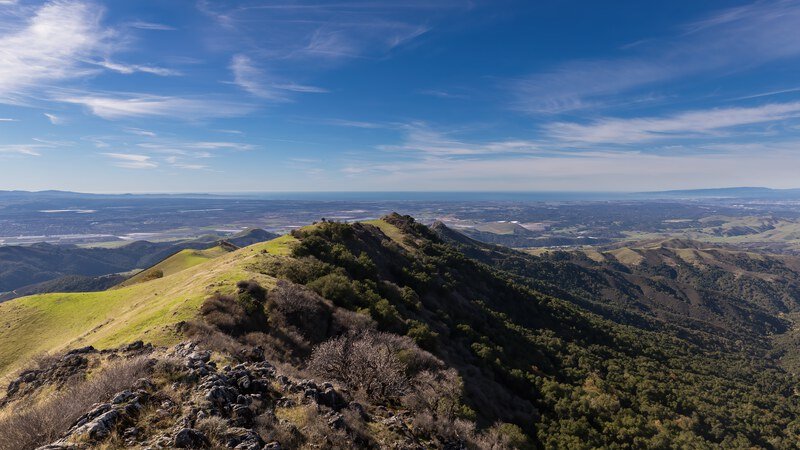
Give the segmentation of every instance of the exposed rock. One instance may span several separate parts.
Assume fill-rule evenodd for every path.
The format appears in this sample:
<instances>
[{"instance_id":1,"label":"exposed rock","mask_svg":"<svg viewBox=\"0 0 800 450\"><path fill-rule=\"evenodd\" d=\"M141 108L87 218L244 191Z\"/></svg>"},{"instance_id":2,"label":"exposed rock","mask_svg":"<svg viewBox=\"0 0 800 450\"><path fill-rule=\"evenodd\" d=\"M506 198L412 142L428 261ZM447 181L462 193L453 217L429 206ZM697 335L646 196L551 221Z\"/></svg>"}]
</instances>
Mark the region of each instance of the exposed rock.
<instances>
[{"instance_id":1,"label":"exposed rock","mask_svg":"<svg viewBox=\"0 0 800 450\"><path fill-rule=\"evenodd\" d=\"M83 347L71 350L66 355L81 354L95 353L98 351L92 346L85 346L87 347Z\"/></svg>"},{"instance_id":2,"label":"exposed rock","mask_svg":"<svg viewBox=\"0 0 800 450\"><path fill-rule=\"evenodd\" d=\"M264 443L261 437L254 430L238 427L233 427L228 429L225 435L225 443L227 447L242 450L260 450Z\"/></svg>"},{"instance_id":3,"label":"exposed rock","mask_svg":"<svg viewBox=\"0 0 800 450\"><path fill-rule=\"evenodd\" d=\"M199 431L189 428L184 428L177 433L175 437L174 444L175 448L182 448L195 449L208 447L210 443L207 437Z\"/></svg>"},{"instance_id":4,"label":"exposed rock","mask_svg":"<svg viewBox=\"0 0 800 450\"><path fill-rule=\"evenodd\" d=\"M252 425L255 418L255 414L253 412L248 406L242 405L237 405L233 407L233 417L232 421L234 425L242 427L248 427Z\"/></svg>"}]
</instances>

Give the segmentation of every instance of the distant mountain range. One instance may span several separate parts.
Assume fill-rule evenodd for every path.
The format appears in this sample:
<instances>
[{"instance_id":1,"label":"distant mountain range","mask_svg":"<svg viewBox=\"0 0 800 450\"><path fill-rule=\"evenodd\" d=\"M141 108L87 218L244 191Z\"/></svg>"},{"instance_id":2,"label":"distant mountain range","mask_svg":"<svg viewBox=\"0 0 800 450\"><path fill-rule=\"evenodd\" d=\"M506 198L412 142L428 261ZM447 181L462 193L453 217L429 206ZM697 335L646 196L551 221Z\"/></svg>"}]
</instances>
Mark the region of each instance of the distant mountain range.
<instances>
[{"instance_id":1,"label":"distant mountain range","mask_svg":"<svg viewBox=\"0 0 800 450\"><path fill-rule=\"evenodd\" d=\"M732 187L728 188L719 188L684 190L672 190L652 192L643 192L632 195L648 198L660 197L681 198L697 198L701 197L710 198L768 198L772 199L784 197L789 198L795 198L800 197L800 189L774 189L763 187Z\"/></svg>"},{"instance_id":2,"label":"distant mountain range","mask_svg":"<svg viewBox=\"0 0 800 450\"><path fill-rule=\"evenodd\" d=\"M724 187L716 188L631 192L548 191L505 191L483 192L451 191L363 192L263 192L221 193L156 193L134 194L101 194L54 190L38 191L0 191L0 201L16 201L29 199L128 198L250 198L282 200L332 200L365 201L390 200L397 201L466 201L470 200L491 201L574 201L679 198L800 198L800 188L788 189L775 189L763 187Z\"/></svg>"}]
</instances>

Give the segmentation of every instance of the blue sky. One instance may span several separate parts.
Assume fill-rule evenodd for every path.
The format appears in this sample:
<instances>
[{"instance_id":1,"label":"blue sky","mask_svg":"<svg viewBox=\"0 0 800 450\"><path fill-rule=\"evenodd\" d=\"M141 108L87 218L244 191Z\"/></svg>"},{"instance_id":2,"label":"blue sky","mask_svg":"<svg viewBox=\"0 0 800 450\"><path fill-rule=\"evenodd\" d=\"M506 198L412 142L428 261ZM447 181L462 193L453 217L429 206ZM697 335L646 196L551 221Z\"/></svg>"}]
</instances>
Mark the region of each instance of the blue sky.
<instances>
[{"instance_id":1,"label":"blue sky","mask_svg":"<svg viewBox=\"0 0 800 450\"><path fill-rule=\"evenodd\" d=\"M61 189L94 192L155 192L469 190L629 191L734 186L800 187L800 1L761 2L697 1L641 2L471 0L310 2L304 1L54 1L0 0L0 189Z\"/></svg>"}]
</instances>

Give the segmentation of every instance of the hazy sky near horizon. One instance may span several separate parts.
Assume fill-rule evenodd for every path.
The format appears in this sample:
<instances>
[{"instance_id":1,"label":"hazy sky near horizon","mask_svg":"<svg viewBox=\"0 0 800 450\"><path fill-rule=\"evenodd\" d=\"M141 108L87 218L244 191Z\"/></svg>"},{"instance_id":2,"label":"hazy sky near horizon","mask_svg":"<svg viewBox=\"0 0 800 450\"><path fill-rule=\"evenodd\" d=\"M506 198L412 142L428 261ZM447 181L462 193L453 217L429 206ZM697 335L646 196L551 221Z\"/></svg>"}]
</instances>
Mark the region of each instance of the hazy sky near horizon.
<instances>
[{"instance_id":1,"label":"hazy sky near horizon","mask_svg":"<svg viewBox=\"0 0 800 450\"><path fill-rule=\"evenodd\" d=\"M0 189L59 189L98 192L186 192L366 190L535 190L630 191L734 186L800 187L800 1L702 1L638 2L470 0L342 1L52 1L0 0Z\"/></svg>"}]
</instances>

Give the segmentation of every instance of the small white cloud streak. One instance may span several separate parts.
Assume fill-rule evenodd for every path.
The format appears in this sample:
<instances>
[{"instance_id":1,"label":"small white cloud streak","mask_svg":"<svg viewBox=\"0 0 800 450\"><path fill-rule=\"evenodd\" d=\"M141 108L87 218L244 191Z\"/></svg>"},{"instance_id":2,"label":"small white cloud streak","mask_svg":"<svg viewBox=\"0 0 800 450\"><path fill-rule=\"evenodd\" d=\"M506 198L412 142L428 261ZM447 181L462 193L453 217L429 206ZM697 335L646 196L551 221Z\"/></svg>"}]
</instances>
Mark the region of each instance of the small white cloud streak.
<instances>
[{"instance_id":1,"label":"small white cloud streak","mask_svg":"<svg viewBox=\"0 0 800 450\"><path fill-rule=\"evenodd\" d=\"M158 167L158 164L152 161L150 156L138 154L116 153L104 153L102 154L116 161L112 164L118 167L132 169L149 169Z\"/></svg>"},{"instance_id":2,"label":"small white cloud streak","mask_svg":"<svg viewBox=\"0 0 800 450\"><path fill-rule=\"evenodd\" d=\"M151 142L137 144L138 147L156 151L172 151L189 152L223 150L228 150L245 151L255 149L254 145L245 143L218 141L164 141L166 142L150 143Z\"/></svg>"},{"instance_id":3,"label":"small white cloud streak","mask_svg":"<svg viewBox=\"0 0 800 450\"><path fill-rule=\"evenodd\" d=\"M173 31L177 28L167 25L158 23L138 21L139 22L134 22L129 24L129 26L135 28L144 30L163 31Z\"/></svg>"},{"instance_id":4,"label":"small white cloud streak","mask_svg":"<svg viewBox=\"0 0 800 450\"><path fill-rule=\"evenodd\" d=\"M270 81L268 76L262 70L257 67L249 56L242 54L237 54L232 58L230 66L234 80L232 82L245 91L259 98L276 101L284 101L288 100L287 92L308 93L325 93L329 92L327 89L294 83L277 83Z\"/></svg>"},{"instance_id":5,"label":"small white cloud streak","mask_svg":"<svg viewBox=\"0 0 800 450\"><path fill-rule=\"evenodd\" d=\"M60 125L64 123L64 119L54 114L48 113L43 113L46 118L54 125Z\"/></svg>"},{"instance_id":6,"label":"small white cloud streak","mask_svg":"<svg viewBox=\"0 0 800 450\"><path fill-rule=\"evenodd\" d=\"M259 98L274 100L284 100L284 96L280 93L267 88L263 83L263 73L253 65L252 60L246 55L239 54L232 57L230 68L234 77L234 83L242 89Z\"/></svg>"},{"instance_id":7,"label":"small white cloud streak","mask_svg":"<svg viewBox=\"0 0 800 450\"><path fill-rule=\"evenodd\" d=\"M45 146L41 145L36 145L14 144L10 144L8 145L0 145L0 154L15 154L29 156L42 156L38 149Z\"/></svg>"},{"instance_id":8,"label":"small white cloud streak","mask_svg":"<svg viewBox=\"0 0 800 450\"><path fill-rule=\"evenodd\" d=\"M119 73L128 75L133 74L138 72L151 74L161 76L177 76L182 74L180 72L170 69L159 67L143 65L118 63L107 60L94 62L94 64Z\"/></svg>"},{"instance_id":9,"label":"small white cloud streak","mask_svg":"<svg viewBox=\"0 0 800 450\"><path fill-rule=\"evenodd\" d=\"M304 85L292 83L287 83L285 84L274 84L273 87L277 89L301 93L328 93L331 92L327 89L315 86Z\"/></svg>"},{"instance_id":10,"label":"small white cloud streak","mask_svg":"<svg viewBox=\"0 0 800 450\"><path fill-rule=\"evenodd\" d=\"M7 118L0 118L0 122L17 122L18 120L19 119Z\"/></svg>"},{"instance_id":11,"label":"small white cloud streak","mask_svg":"<svg viewBox=\"0 0 800 450\"><path fill-rule=\"evenodd\" d=\"M685 112L669 116L625 119L621 118L605 118L586 124L558 122L545 125L545 131L550 137L560 141L591 144L632 144L659 140L702 136L724 129L778 121L800 117L800 102L768 104L756 107L723 108Z\"/></svg>"},{"instance_id":12,"label":"small white cloud streak","mask_svg":"<svg viewBox=\"0 0 800 450\"><path fill-rule=\"evenodd\" d=\"M93 114L108 120L122 119L138 117L162 117L180 120L197 120L211 118L234 117L243 115L251 111L252 107L247 105L205 98L205 99L142 95L138 96L110 96L89 94L57 97L56 100L66 103L76 104L84 106Z\"/></svg>"},{"instance_id":13,"label":"small white cloud streak","mask_svg":"<svg viewBox=\"0 0 800 450\"><path fill-rule=\"evenodd\" d=\"M123 130L124 132L132 134L145 137L157 137L157 134L154 132L137 128L124 128Z\"/></svg>"},{"instance_id":14,"label":"small white cloud streak","mask_svg":"<svg viewBox=\"0 0 800 450\"><path fill-rule=\"evenodd\" d=\"M405 126L405 139L403 143L398 145L385 145L377 146L380 150L413 154L433 155L442 157L453 156L519 154L524 153L530 154L541 153L543 149L540 143L527 140L510 140L476 143L457 139L438 131L433 130L421 123L413 123Z\"/></svg>"}]
</instances>

